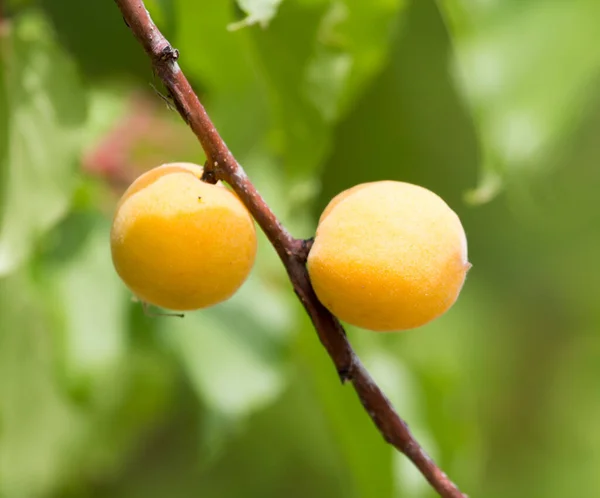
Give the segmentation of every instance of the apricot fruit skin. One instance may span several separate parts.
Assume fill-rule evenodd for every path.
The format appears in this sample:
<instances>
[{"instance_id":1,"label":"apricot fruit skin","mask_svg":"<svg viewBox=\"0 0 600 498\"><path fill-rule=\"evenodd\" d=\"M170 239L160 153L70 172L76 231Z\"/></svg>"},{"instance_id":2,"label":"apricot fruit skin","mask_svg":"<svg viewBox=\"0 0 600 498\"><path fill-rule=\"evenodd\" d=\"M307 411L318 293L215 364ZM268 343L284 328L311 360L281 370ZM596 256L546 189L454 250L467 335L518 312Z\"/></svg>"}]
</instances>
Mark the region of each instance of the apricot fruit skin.
<instances>
[{"instance_id":1,"label":"apricot fruit skin","mask_svg":"<svg viewBox=\"0 0 600 498\"><path fill-rule=\"evenodd\" d=\"M117 272L125 284L140 300L169 310L186 311L209 307L230 298L247 278L254 264L257 245L254 222L246 208L236 195L222 185L214 185L201 181L203 167L187 163L172 163L157 167L143 174L130 185L117 205L110 236L112 259Z\"/></svg>"},{"instance_id":2,"label":"apricot fruit skin","mask_svg":"<svg viewBox=\"0 0 600 498\"><path fill-rule=\"evenodd\" d=\"M313 245L308 256L307 267L316 294L326 308L342 320L358 327L376 331L394 331L410 329L421 326L442 315L454 304L463 286L468 268L466 235L458 216L440 197L425 188L407 183L394 181L381 181L357 185L333 198L321 216Z\"/></svg>"}]
</instances>

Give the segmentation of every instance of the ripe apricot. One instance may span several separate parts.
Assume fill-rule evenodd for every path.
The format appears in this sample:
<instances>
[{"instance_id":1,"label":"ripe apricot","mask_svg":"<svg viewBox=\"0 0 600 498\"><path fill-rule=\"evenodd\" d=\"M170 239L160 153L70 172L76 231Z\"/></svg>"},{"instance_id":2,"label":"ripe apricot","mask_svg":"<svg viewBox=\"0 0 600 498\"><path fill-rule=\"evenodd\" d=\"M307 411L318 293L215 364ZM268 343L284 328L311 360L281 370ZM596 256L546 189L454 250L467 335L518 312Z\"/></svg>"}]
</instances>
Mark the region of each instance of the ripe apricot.
<instances>
[{"instance_id":1,"label":"ripe apricot","mask_svg":"<svg viewBox=\"0 0 600 498\"><path fill-rule=\"evenodd\" d=\"M457 299L469 268L466 236L458 216L440 197L423 187L396 181L380 181L358 185L341 193L332 200L321 215L313 245L308 257L307 268L316 293L324 306L341 319L353 325L376 331L393 331L414 328L425 324L446 312Z\"/></svg>"},{"instance_id":2,"label":"ripe apricot","mask_svg":"<svg viewBox=\"0 0 600 498\"><path fill-rule=\"evenodd\" d=\"M248 211L235 194L220 184L214 185L201 181L202 167L187 163L172 163L157 167L143 174L131 184L118 203L110 237L113 262L117 272L129 289L142 301L171 310L185 311L208 307L227 299L240 287L249 274L255 259L257 243L254 222Z\"/></svg>"}]
</instances>

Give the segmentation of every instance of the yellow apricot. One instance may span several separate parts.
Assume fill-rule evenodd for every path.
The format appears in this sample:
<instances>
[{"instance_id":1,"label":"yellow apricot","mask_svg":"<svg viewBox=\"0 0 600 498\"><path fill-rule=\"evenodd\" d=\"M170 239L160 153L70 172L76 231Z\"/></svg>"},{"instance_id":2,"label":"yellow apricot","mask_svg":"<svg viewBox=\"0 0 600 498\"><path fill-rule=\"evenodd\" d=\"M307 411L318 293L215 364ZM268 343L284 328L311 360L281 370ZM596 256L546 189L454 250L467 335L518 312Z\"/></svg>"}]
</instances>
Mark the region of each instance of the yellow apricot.
<instances>
[{"instance_id":1,"label":"yellow apricot","mask_svg":"<svg viewBox=\"0 0 600 498\"><path fill-rule=\"evenodd\" d=\"M316 293L324 306L341 319L355 326L376 331L391 331L411 329L425 324L445 313L455 302L460 292L470 265L467 259L467 243L465 233L458 216L440 197L423 187L397 181L381 181L358 185L341 193L330 202L320 218L314 242L308 257L307 268Z\"/></svg>"},{"instance_id":2,"label":"yellow apricot","mask_svg":"<svg viewBox=\"0 0 600 498\"><path fill-rule=\"evenodd\" d=\"M230 297L245 281L254 263L257 244L253 219L237 196L221 184L214 185L201 181L202 167L187 163L171 163L153 169L143 174L131 184L118 203L111 231L111 251L115 269L128 288L142 301L171 310L186 311L209 307Z\"/></svg>"}]
</instances>

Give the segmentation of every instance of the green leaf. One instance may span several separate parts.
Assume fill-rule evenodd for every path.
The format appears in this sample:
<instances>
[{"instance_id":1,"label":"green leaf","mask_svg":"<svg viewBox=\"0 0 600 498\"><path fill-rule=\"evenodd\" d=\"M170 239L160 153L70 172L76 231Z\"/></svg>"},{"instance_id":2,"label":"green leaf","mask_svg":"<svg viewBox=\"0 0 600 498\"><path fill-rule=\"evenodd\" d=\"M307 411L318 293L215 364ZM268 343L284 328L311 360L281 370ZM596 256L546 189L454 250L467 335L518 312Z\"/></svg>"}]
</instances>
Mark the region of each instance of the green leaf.
<instances>
[{"instance_id":1,"label":"green leaf","mask_svg":"<svg viewBox=\"0 0 600 498\"><path fill-rule=\"evenodd\" d=\"M230 25L229 29L238 29L245 26L249 26L255 24L260 24L261 27L266 27L271 19L275 16L278 7L282 0L237 0L237 4L244 13L246 13L247 17L241 21Z\"/></svg>"},{"instance_id":2,"label":"green leaf","mask_svg":"<svg viewBox=\"0 0 600 498\"><path fill-rule=\"evenodd\" d=\"M98 141L106 136L115 125L119 118L123 116L127 110L126 104L127 100L122 88L118 87L106 86L95 86L87 90L88 110L85 125L81 131L80 142L82 149L89 150L98 145Z\"/></svg>"},{"instance_id":3,"label":"green leaf","mask_svg":"<svg viewBox=\"0 0 600 498\"><path fill-rule=\"evenodd\" d=\"M542 2L537 0L499 3L479 3L468 0L445 0L440 3L446 15L455 47L455 70L458 82L475 118L482 147L482 178L480 188L471 194L471 200L487 200L499 190L499 178L540 170L557 155L561 153L566 139L576 128L585 114L591 93L591 83L600 75L600 45L596 42L597 20L600 16L600 4L595 0L576 0L569 2Z\"/></svg>"},{"instance_id":4,"label":"green leaf","mask_svg":"<svg viewBox=\"0 0 600 498\"><path fill-rule=\"evenodd\" d=\"M269 126L269 113L265 91L260 85L250 53L249 34L248 30L230 31L227 27L235 20L233 4L229 2L197 2L193 0L175 0L173 6L177 22L177 32L174 43L180 51L180 65L190 79L197 83L196 89L221 135L239 160L252 149L264 142Z\"/></svg>"},{"instance_id":5,"label":"green leaf","mask_svg":"<svg viewBox=\"0 0 600 498\"><path fill-rule=\"evenodd\" d=\"M333 126L352 106L381 68L386 59L403 2L399 0L385 0L374 2L346 1L342 2L298 1L283 2L277 16L266 30L254 30L253 34L269 92L274 125L269 141L275 153L282 158L288 171L304 177L321 164L331 145L331 134Z\"/></svg>"},{"instance_id":6,"label":"green leaf","mask_svg":"<svg viewBox=\"0 0 600 498\"><path fill-rule=\"evenodd\" d=\"M180 50L180 63L184 71L196 78L213 93L212 97L216 97L217 93L232 94L246 91L246 86L254 81L252 66L247 56L247 30L232 32L227 30L227 26L234 20L233 5L229 2L198 2L194 0L174 0L174 7L177 23L177 33L174 43Z\"/></svg>"},{"instance_id":7,"label":"green leaf","mask_svg":"<svg viewBox=\"0 0 600 498\"><path fill-rule=\"evenodd\" d=\"M318 108L322 109L327 120L338 119L352 106L387 60L393 39L397 32L401 13L408 3L404 0L379 0L368 2L360 0L334 1L320 23L315 59L310 62L307 72L308 79L305 92L311 98L315 98Z\"/></svg>"},{"instance_id":8,"label":"green leaf","mask_svg":"<svg viewBox=\"0 0 600 498\"><path fill-rule=\"evenodd\" d=\"M330 2L322 0L288 0L280 4L276 17L271 17L276 2L245 2L243 8L253 9L243 24L249 24L259 17L271 20L266 28L255 27L233 32L226 30L235 18L229 3L210 5L188 0L178 0L176 4L179 26L176 45L181 49L181 67L198 79L208 90L204 100L217 127L236 155L241 158L257 146L266 147L271 155L285 166L285 170L296 177L307 178L310 172L320 165L329 148L332 128L336 121L354 102L384 63L404 1L396 0Z\"/></svg>"},{"instance_id":9,"label":"green leaf","mask_svg":"<svg viewBox=\"0 0 600 498\"><path fill-rule=\"evenodd\" d=\"M350 485L357 497L374 496L385 498L395 496L393 450L381 437L350 385L341 385L336 370L320 342L309 320L305 319L295 349L299 357L300 375L310 381L314 399L323 412L337 447L338 457L347 468L351 481Z\"/></svg>"},{"instance_id":10,"label":"green leaf","mask_svg":"<svg viewBox=\"0 0 600 498\"><path fill-rule=\"evenodd\" d=\"M437 460L435 442L424 421L424 411L422 406L422 389L413 373L405 366L399 356L393 356L378 346L372 346L364 356L363 361L372 376L405 421L409 424L411 432L429 456ZM413 464L401 453L394 451L393 456L394 482L397 494L409 496L421 496L428 488L427 482Z\"/></svg>"},{"instance_id":11,"label":"green leaf","mask_svg":"<svg viewBox=\"0 0 600 498\"><path fill-rule=\"evenodd\" d=\"M268 142L273 153L282 160L287 171L298 176L305 176L319 164L326 152L329 139L329 131L323 114L315 105L312 99L305 91L308 67L315 54L320 23L327 10L327 5L319 4L306 6L293 1L282 3L279 13L266 30L253 29L252 33L256 49L256 56L260 65L266 86L273 123L268 138ZM315 79L313 68L311 78ZM321 95L328 91L321 89Z\"/></svg>"},{"instance_id":12,"label":"green leaf","mask_svg":"<svg viewBox=\"0 0 600 498\"><path fill-rule=\"evenodd\" d=\"M227 435L238 429L246 417L270 404L282 391L286 383L284 372L284 349L291 325L289 315L289 300L272 291L254 274L230 300L216 307L187 314L182 320L174 318L165 320L162 325L164 338L171 344L182 363L196 392L208 410L204 428L207 459L218 453Z\"/></svg>"},{"instance_id":13,"label":"green leaf","mask_svg":"<svg viewBox=\"0 0 600 498\"><path fill-rule=\"evenodd\" d=\"M39 16L32 15L15 20L9 42L10 50L5 60L5 96L10 123L7 152L1 157L4 180L1 186L3 203L0 215L0 275L5 275L13 270L30 255L38 238L58 221L67 209L73 188L73 175L79 150L79 129L85 116L85 103L83 91L74 68L67 56L54 41L47 25Z\"/></svg>"},{"instance_id":14,"label":"green leaf","mask_svg":"<svg viewBox=\"0 0 600 498\"><path fill-rule=\"evenodd\" d=\"M464 110L464 105L456 94L448 69L449 42L446 29L434 2L411 2L409 8L402 12L403 30L395 39L388 62L358 102L348 113L336 128L334 145L321 178L322 188L317 208L323 208L334 195L357 184L377 180L401 180L425 186L439 194L455 209L460 210L462 193L473 185L478 158L477 142L473 130L472 119Z\"/></svg>"},{"instance_id":15,"label":"green leaf","mask_svg":"<svg viewBox=\"0 0 600 498\"><path fill-rule=\"evenodd\" d=\"M57 304L56 308L60 309L60 325L63 349L63 364L69 384L73 386L80 386L92 391L104 388L106 383L115 384L115 371L125 359L126 351L128 296L125 286L120 282L112 264L109 243L109 226L90 216L81 216L72 223L66 226L65 230L81 232L91 231L77 253L72 255L61 264L54 266L47 277L52 284L52 298Z\"/></svg>"},{"instance_id":16,"label":"green leaf","mask_svg":"<svg viewBox=\"0 0 600 498\"><path fill-rule=\"evenodd\" d=\"M95 382L88 403L85 403L85 432L77 440L77 445L70 465L75 478L71 477L70 484L79 479L84 483L99 475L110 475L127 464L132 453L145 439L151 431L156 430L164 420L165 416L176 409L177 373L175 366L160 350L138 347L131 349L111 375L103 375L103 382ZM148 325L143 331L148 333Z\"/></svg>"},{"instance_id":17,"label":"green leaf","mask_svg":"<svg viewBox=\"0 0 600 498\"><path fill-rule=\"evenodd\" d=\"M52 24L61 43L76 62L81 72L88 80L95 83L105 82L107 78L137 79L139 85L147 87L147 83L152 79L151 64L141 47L124 22L115 2L87 2L83 3L78 0L34 0L42 8L45 15ZM164 8L157 17L167 25L170 21L170 9ZM154 2L149 7L157 13ZM161 30L169 27L161 24Z\"/></svg>"},{"instance_id":18,"label":"green leaf","mask_svg":"<svg viewBox=\"0 0 600 498\"><path fill-rule=\"evenodd\" d=\"M161 352L137 345L135 349L130 347L127 313L131 303L111 264L107 222L96 215L75 213L54 231L59 233L45 243L55 242L52 248L35 261L35 280L20 271L0 281L0 311L3 317L3 326L0 330L0 416L2 427L0 434L0 496L44 496L64 486L79 486L91 477L96 477L121 466L141 437L170 409L175 376L172 364ZM84 234L84 240L74 245L74 232ZM145 324L143 333L150 334L152 328Z\"/></svg>"},{"instance_id":19,"label":"green leaf","mask_svg":"<svg viewBox=\"0 0 600 498\"><path fill-rule=\"evenodd\" d=\"M20 271L0 281L0 313L2 317L0 332L0 495L5 496L42 496L55 487L64 475L73 448L71 442L81 434L82 418L72 409L57 383L54 365L56 354L51 323L44 311L42 297L36 290L30 279Z\"/></svg>"}]
</instances>

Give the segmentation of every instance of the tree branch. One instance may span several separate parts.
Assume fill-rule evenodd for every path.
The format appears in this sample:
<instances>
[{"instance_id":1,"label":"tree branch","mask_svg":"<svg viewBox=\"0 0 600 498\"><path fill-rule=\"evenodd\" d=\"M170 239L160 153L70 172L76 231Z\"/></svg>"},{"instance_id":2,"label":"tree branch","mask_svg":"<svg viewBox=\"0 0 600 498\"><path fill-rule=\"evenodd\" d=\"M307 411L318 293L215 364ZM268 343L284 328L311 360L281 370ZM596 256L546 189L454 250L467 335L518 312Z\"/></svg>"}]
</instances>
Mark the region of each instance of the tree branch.
<instances>
[{"instance_id":1,"label":"tree branch","mask_svg":"<svg viewBox=\"0 0 600 498\"><path fill-rule=\"evenodd\" d=\"M350 381L365 409L381 433L385 440L407 456L440 495L445 498L466 498L444 473L427 455L412 435L406 423L400 418L391 404L361 363L352 348L340 323L323 305L318 299L311 284L305 263L312 242L293 238L282 225L255 188L222 139L177 62L179 55L157 28L141 0L115 0L127 24L150 58L154 71L164 83L179 113L198 138L207 156L203 180L210 181L222 180L230 184L265 233L284 264L295 292L311 318L320 340L333 361L342 382Z\"/></svg>"}]
</instances>

